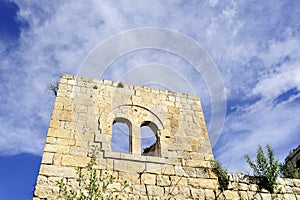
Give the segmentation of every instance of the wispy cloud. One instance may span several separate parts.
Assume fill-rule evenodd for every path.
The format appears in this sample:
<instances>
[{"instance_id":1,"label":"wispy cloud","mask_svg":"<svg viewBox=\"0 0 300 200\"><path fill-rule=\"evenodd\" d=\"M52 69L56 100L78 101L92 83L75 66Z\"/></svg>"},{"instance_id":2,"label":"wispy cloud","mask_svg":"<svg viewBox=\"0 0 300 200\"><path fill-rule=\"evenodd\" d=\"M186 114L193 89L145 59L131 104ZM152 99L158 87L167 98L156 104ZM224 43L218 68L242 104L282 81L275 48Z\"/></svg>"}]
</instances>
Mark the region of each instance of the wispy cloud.
<instances>
[{"instance_id":1,"label":"wispy cloud","mask_svg":"<svg viewBox=\"0 0 300 200\"><path fill-rule=\"evenodd\" d=\"M229 0L221 1L216 0L187 2L183 1L150 1L137 1L133 2L121 1L52 1L46 2L14 0L19 9L18 17L29 25L21 28L17 46L8 54L4 54L5 44L0 42L1 65L0 70L1 89L0 116L0 150L1 154L13 154L21 152L41 153L54 99L45 92L46 85L61 73L76 74L80 65L91 50L98 44L114 34L134 28L145 27L161 27L174 29L190 36L202 45L213 59L221 73L225 85L229 109L223 133L214 150L217 158L230 165L233 170L242 166L243 154L255 151L258 144L270 143L282 158L294 146L300 130L297 122L300 110L297 95L284 102L274 104L276 98L295 87L299 91L300 79L300 67L299 6L296 1L276 1L269 2L253 1L249 2ZM183 76L196 90L195 92L200 95L207 120L210 115L210 97L203 81L193 75L192 67L185 61L167 53L150 51L134 52L114 62L108 76L117 77L137 66L149 63L160 63L169 67Z\"/></svg>"}]
</instances>

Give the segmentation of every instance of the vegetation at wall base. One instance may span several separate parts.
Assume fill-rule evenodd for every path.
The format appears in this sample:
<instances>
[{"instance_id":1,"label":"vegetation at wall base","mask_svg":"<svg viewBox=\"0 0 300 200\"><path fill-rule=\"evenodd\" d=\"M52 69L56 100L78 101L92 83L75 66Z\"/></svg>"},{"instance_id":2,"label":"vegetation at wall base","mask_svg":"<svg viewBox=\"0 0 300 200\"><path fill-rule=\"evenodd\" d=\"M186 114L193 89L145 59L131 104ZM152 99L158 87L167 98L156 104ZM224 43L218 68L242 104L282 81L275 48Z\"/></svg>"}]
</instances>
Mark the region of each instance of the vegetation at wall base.
<instances>
[{"instance_id":1,"label":"vegetation at wall base","mask_svg":"<svg viewBox=\"0 0 300 200\"><path fill-rule=\"evenodd\" d=\"M59 195L64 198L68 200L92 200L105 199L110 200L119 199L118 196L130 185L125 180L121 185L121 190L116 192L110 189L109 186L115 182L115 177L107 172L104 173L102 177L101 177L96 168L97 163L96 158L100 150L98 146L92 146L92 149L90 153L91 161L84 167L76 167L76 172L78 176L77 183L78 181L79 188L74 189L74 188L66 184L66 179L62 179L56 182L59 189Z\"/></svg>"},{"instance_id":2,"label":"vegetation at wall base","mask_svg":"<svg viewBox=\"0 0 300 200\"><path fill-rule=\"evenodd\" d=\"M229 181L228 172L227 174L227 169L221 166L223 165L218 161L214 161L213 164L213 169L218 178L219 183L221 191L222 190L226 190L228 187Z\"/></svg>"},{"instance_id":3,"label":"vegetation at wall base","mask_svg":"<svg viewBox=\"0 0 300 200\"><path fill-rule=\"evenodd\" d=\"M275 160L273 151L270 145L266 145L267 151L267 159L266 157L261 146L258 147L256 157L256 161L254 162L250 159L249 155L245 155L246 160L249 165L252 169L254 175L257 179L259 187L263 188L271 192L272 193L277 184L276 181L280 173L280 165L277 159Z\"/></svg>"}]
</instances>

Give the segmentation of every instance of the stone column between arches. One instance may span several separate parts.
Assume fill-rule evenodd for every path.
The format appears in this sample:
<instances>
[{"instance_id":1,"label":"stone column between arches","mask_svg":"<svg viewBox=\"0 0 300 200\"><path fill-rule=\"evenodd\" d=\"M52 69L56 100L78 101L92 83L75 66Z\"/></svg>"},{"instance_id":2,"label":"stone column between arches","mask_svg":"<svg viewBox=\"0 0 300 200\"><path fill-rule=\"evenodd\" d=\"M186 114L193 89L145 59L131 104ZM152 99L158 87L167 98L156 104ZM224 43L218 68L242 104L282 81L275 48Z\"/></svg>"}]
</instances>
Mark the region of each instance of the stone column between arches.
<instances>
[{"instance_id":1,"label":"stone column between arches","mask_svg":"<svg viewBox=\"0 0 300 200\"><path fill-rule=\"evenodd\" d=\"M138 125L134 124L133 123L132 128L130 142L130 151L132 154L141 155L141 140L140 127Z\"/></svg>"}]
</instances>

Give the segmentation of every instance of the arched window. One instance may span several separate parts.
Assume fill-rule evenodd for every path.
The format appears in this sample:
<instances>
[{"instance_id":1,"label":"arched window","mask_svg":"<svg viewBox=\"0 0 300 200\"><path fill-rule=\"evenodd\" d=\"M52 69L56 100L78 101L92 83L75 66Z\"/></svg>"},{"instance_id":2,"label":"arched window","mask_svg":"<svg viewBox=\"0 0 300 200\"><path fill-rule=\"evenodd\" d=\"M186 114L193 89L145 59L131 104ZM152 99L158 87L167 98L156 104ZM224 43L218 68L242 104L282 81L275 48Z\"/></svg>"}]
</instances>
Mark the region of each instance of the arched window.
<instances>
[{"instance_id":1,"label":"arched window","mask_svg":"<svg viewBox=\"0 0 300 200\"><path fill-rule=\"evenodd\" d=\"M121 118L117 117L114 121L112 127L112 133L111 148L112 152L130 153L130 141L131 129L131 125L130 121L124 118Z\"/></svg>"},{"instance_id":2,"label":"arched window","mask_svg":"<svg viewBox=\"0 0 300 200\"><path fill-rule=\"evenodd\" d=\"M142 155L153 156L160 156L160 144L158 134L158 128L155 123L148 121L146 121L142 123L140 127L141 141L141 145Z\"/></svg>"}]
</instances>

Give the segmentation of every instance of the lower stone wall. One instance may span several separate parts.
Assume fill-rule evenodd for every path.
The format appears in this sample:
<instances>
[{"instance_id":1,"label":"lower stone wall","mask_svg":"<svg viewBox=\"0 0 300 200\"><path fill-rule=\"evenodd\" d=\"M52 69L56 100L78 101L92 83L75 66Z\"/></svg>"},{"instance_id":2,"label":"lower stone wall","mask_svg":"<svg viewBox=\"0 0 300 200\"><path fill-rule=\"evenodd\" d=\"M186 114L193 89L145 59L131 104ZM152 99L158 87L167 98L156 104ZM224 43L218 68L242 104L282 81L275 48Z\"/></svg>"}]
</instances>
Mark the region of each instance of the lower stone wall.
<instances>
[{"instance_id":1,"label":"lower stone wall","mask_svg":"<svg viewBox=\"0 0 300 200\"><path fill-rule=\"evenodd\" d=\"M228 189L222 192L217 195L216 199L226 199L257 200L300 200L300 179L289 179L277 178L277 185L273 193L271 193L264 189L260 189L256 183L255 178L247 175L231 174L229 177L229 184Z\"/></svg>"},{"instance_id":2,"label":"lower stone wall","mask_svg":"<svg viewBox=\"0 0 300 200\"><path fill-rule=\"evenodd\" d=\"M193 177L187 174L179 176L175 165L168 165L161 168L157 168L150 171L132 172L128 172L106 169L104 165L102 170L99 165L99 175L104 178L106 171L117 179L109 186L109 190L114 190L116 195L122 188L122 184L125 180L129 182L129 186L119 196L120 199L144 200L153 199L189 199L212 200L218 199L223 200L227 199L238 200L271 200L275 199L282 200L300 200L300 179L285 179L279 178L277 186L272 194L264 189L260 189L256 183L254 178L249 176L233 174L229 176L229 184L227 190L221 191L219 188L217 177L209 171L202 171L200 176ZM34 200L51 199L63 199L58 197L59 191L56 181L60 180L62 176L65 177L66 182L70 187L74 188L78 187L77 176L73 167L56 167L54 168L42 169L38 177Z\"/></svg>"}]
</instances>

